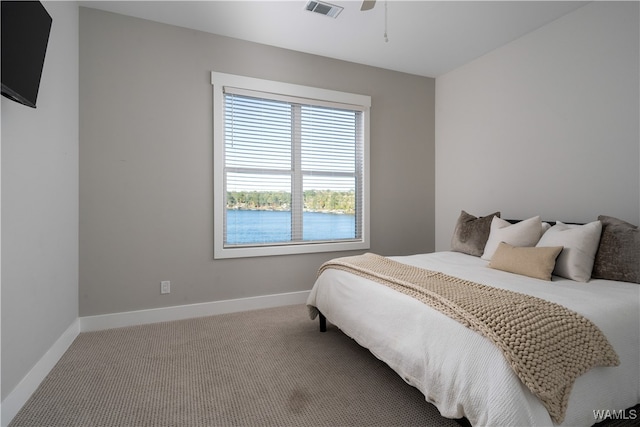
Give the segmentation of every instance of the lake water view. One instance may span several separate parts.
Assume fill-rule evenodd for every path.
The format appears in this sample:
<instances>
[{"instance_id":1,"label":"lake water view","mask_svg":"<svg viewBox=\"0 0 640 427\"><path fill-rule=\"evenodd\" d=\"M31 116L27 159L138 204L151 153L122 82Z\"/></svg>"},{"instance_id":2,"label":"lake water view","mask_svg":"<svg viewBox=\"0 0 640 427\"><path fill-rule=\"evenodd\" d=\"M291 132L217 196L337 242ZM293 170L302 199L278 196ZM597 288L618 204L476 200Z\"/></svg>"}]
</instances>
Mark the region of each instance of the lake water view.
<instances>
[{"instance_id":1,"label":"lake water view","mask_svg":"<svg viewBox=\"0 0 640 427\"><path fill-rule=\"evenodd\" d=\"M245 210L228 209L226 212L227 216L227 229L226 244L240 244L286 242L291 240L291 213L286 211ZM355 237L355 215L314 212L303 212L303 240L351 239Z\"/></svg>"}]
</instances>

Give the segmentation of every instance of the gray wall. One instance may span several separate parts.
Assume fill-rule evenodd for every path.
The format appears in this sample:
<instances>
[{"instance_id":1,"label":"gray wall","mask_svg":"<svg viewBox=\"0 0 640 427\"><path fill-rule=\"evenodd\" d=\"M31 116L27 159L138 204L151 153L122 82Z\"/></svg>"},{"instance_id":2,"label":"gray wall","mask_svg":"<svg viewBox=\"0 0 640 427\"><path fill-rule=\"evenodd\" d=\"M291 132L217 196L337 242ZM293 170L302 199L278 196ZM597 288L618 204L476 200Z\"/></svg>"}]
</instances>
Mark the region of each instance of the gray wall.
<instances>
[{"instance_id":1,"label":"gray wall","mask_svg":"<svg viewBox=\"0 0 640 427\"><path fill-rule=\"evenodd\" d=\"M507 45L438 78L436 84L436 250L448 250L455 222L462 209L479 216L499 210L508 218L526 218L539 214L546 219L582 222L595 221L599 214L615 216L638 225L640 221L639 52L639 4L635 2L593 2Z\"/></svg>"},{"instance_id":2,"label":"gray wall","mask_svg":"<svg viewBox=\"0 0 640 427\"><path fill-rule=\"evenodd\" d=\"M1 285L2 298L1 313L1 329L2 400L6 397L78 316L78 8L76 2L44 2L45 6L53 20L36 110L2 98L1 221L2 234Z\"/></svg>"},{"instance_id":3,"label":"gray wall","mask_svg":"<svg viewBox=\"0 0 640 427\"><path fill-rule=\"evenodd\" d=\"M212 92L210 70L363 94L372 95L371 124L371 251L383 254L407 254L434 250L434 90L435 80L285 50L86 8L80 8L80 315L84 316L306 290L311 289L317 268L328 258L353 254L347 252L213 261L212 234ZM171 295L159 295L160 280L171 280Z\"/></svg>"}]
</instances>

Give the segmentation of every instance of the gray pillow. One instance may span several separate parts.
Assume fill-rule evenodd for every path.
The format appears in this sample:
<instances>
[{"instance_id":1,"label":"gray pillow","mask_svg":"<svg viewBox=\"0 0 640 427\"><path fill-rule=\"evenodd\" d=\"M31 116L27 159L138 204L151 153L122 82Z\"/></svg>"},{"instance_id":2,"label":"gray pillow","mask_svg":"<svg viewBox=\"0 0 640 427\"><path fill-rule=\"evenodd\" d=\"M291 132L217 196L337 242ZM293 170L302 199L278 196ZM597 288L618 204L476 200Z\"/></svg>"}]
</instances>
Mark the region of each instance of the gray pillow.
<instances>
[{"instance_id":1,"label":"gray pillow","mask_svg":"<svg viewBox=\"0 0 640 427\"><path fill-rule=\"evenodd\" d=\"M492 220L494 216L500 217L500 212L493 213L484 217L477 217L467 213L463 209L458 219L454 231L451 243L451 250L479 257L483 254L485 246L489 236Z\"/></svg>"},{"instance_id":2,"label":"gray pillow","mask_svg":"<svg viewBox=\"0 0 640 427\"><path fill-rule=\"evenodd\" d=\"M602 222L602 233L597 253L596 252L592 277L602 279L621 281L627 282L640 283L640 231L637 226L631 224L616 218L602 215L597 218Z\"/></svg>"}]
</instances>

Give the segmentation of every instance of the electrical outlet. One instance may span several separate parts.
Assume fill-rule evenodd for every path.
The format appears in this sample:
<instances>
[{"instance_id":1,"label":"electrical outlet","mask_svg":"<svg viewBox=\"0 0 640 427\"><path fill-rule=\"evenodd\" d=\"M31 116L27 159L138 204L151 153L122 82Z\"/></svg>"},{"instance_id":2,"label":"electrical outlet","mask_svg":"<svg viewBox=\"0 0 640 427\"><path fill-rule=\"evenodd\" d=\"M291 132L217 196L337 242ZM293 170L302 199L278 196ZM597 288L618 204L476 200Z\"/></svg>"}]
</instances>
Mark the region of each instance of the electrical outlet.
<instances>
[{"instance_id":1,"label":"electrical outlet","mask_svg":"<svg viewBox=\"0 0 640 427\"><path fill-rule=\"evenodd\" d=\"M170 292L170 281L161 281L160 288L160 293L163 294L169 294Z\"/></svg>"}]
</instances>

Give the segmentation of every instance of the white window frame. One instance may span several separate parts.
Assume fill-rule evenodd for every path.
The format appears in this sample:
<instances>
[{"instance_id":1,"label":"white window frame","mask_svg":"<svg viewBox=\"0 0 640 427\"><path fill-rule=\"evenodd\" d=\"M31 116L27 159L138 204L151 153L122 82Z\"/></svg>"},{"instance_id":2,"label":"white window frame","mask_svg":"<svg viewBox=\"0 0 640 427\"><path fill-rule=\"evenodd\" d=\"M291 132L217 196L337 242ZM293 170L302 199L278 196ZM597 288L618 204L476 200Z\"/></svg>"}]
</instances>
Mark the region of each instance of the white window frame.
<instances>
[{"instance_id":1,"label":"white window frame","mask_svg":"<svg viewBox=\"0 0 640 427\"><path fill-rule=\"evenodd\" d=\"M365 250L370 248L369 157L369 117L371 102L371 96L349 93L229 74L212 72L211 77L213 89L213 165L214 235L214 259L266 256L356 250ZM362 200L362 232L361 239L357 241L340 241L316 243L312 242L306 243L264 245L248 247L224 247L224 214L225 206L224 160L224 87L231 87L280 95L359 106L363 111L363 179L364 177Z\"/></svg>"}]
</instances>

